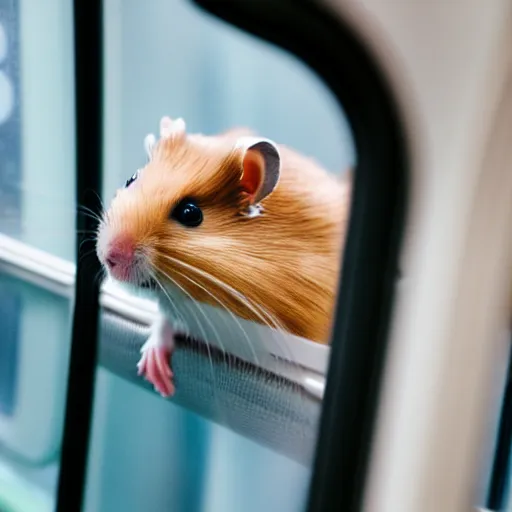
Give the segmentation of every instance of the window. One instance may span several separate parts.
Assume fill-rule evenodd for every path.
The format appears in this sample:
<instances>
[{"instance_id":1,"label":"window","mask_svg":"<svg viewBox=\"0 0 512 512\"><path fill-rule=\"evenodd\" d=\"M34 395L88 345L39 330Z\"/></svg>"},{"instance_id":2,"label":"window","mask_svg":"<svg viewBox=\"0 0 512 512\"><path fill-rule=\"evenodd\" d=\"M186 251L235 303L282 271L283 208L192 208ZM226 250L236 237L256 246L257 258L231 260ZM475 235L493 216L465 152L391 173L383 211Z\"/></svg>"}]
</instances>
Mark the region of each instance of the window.
<instances>
[{"instance_id":1,"label":"window","mask_svg":"<svg viewBox=\"0 0 512 512\"><path fill-rule=\"evenodd\" d=\"M12 510L50 510L57 476L66 389L70 333L70 312L71 286L64 291L73 269L75 220L74 183L74 114L72 44L72 4L66 0L51 0L45 3L14 0L0 3L0 327L0 446L0 508ZM52 283L40 273L56 269L57 282Z\"/></svg>"},{"instance_id":2,"label":"window","mask_svg":"<svg viewBox=\"0 0 512 512\"><path fill-rule=\"evenodd\" d=\"M154 392L141 389L142 383L132 372L138 358L138 347L147 334L105 316L100 336L102 344L97 382L92 441L88 469L86 510L139 510L144 507L159 510L300 510L306 500L315 436L315 424L320 409L318 400L302 400L296 392L263 383L249 372L240 370L230 358L214 362L212 371L207 353L200 357L188 350L177 351L173 363L183 376L181 398L177 395L178 406L163 400ZM137 2L105 1L105 157L103 201L105 205L132 173L146 162L142 142L148 131L155 131L162 114L185 118L188 132L218 133L235 126L246 126L316 158L327 168L340 174L355 163L355 153L350 129L332 94L308 68L289 54L200 11L189 1L153 2L150 8ZM138 482L127 489L123 482ZM289 433L279 435L280 426ZM266 405L266 414L257 411Z\"/></svg>"},{"instance_id":3,"label":"window","mask_svg":"<svg viewBox=\"0 0 512 512\"><path fill-rule=\"evenodd\" d=\"M311 7L272 12L283 28L281 36L267 30L269 18L259 20L257 30L243 22L246 7L258 20L260 4L238 6L212 2L209 7L229 23L198 9L199 2L153 0L150 6L133 0L108 0L73 6L68 0L50 0L43 5L33 0L0 2L0 321L3 334L0 341L0 505L21 511L55 509L61 460L65 473L74 448L71 429L80 427L80 444L87 430L87 416L69 415L81 364L71 349L75 274L76 192L95 194L84 185L87 177L102 175L102 201L107 204L117 188L145 162L142 140L164 114L185 118L189 131L214 134L235 126L246 126L318 160L325 168L339 175L357 164L366 180L377 159L382 171L371 192L361 184L354 208L358 221L352 224L352 254L345 265L350 290L364 280L366 295L351 292L341 296L339 309L350 303L353 312L364 302L372 325L361 330L360 314L341 326L342 338L358 332L363 352L376 332L383 338L388 309L376 305L389 298L390 283L394 280L402 199L403 160L393 108L367 56L348 32L343 34L348 68L357 60L353 84L342 92L327 74L321 51L307 58L289 22L295 15L297 23L312 22L312 46L322 39L320 29L339 31L323 10ZM303 340L259 351L249 367L252 354L234 344L228 354L193 342L184 342L173 359L181 374L181 392L172 403L157 396L135 373L135 365L155 310L155 301L143 293L137 297L108 282L100 295L99 347L83 509L89 512L157 510L217 511L302 510L308 499L329 349ZM103 38L103 170L84 166L84 97L88 105L99 113L94 80L74 83L74 66L82 79L99 72L98 62L83 66ZM358 82L377 89L375 103L385 107L355 121L354 111L366 112ZM351 355L344 340L346 380L361 381L360 353ZM362 194L388 221L369 228ZM90 254L79 254L78 284L99 278L85 263ZM365 371L374 386L381 351L377 351ZM75 309L75 324L95 328L86 311ZM68 368L71 376L64 442L62 438ZM91 30L98 24L97 7L102 9L103 37ZM322 74L334 93L293 52ZM353 398L375 391L370 385L353 392ZM351 101L346 111L339 107L340 97ZM375 149L371 158L363 151L368 143ZM330 364L339 375L340 357ZM78 204L83 217L95 214ZM371 422L369 400L363 418ZM279 46L254 38L253 31ZM320 442L317 463L326 453ZM365 455L354 451L354 465ZM76 493L78 478L66 491ZM364 444L360 438L352 446L357 451ZM396 191L388 195L390 176ZM329 392L326 398L331 405L335 399ZM84 467L79 456L74 464Z\"/></svg>"}]
</instances>

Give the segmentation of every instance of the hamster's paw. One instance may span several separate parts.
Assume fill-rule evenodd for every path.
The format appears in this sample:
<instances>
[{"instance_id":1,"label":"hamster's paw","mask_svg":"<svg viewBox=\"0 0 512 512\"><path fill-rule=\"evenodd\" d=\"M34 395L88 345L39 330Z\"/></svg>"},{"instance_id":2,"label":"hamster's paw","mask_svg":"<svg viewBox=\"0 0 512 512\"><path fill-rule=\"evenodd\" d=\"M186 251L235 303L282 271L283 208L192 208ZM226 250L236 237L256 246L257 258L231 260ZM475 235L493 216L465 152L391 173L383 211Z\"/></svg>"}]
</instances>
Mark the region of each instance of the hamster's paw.
<instances>
[{"instance_id":1,"label":"hamster's paw","mask_svg":"<svg viewBox=\"0 0 512 512\"><path fill-rule=\"evenodd\" d=\"M156 343L150 338L143 346L141 350L142 356L137 366L138 370L138 375L142 376L154 386L155 390L159 392L164 397L168 397L174 395L175 389L170 361L174 349L168 346Z\"/></svg>"}]
</instances>

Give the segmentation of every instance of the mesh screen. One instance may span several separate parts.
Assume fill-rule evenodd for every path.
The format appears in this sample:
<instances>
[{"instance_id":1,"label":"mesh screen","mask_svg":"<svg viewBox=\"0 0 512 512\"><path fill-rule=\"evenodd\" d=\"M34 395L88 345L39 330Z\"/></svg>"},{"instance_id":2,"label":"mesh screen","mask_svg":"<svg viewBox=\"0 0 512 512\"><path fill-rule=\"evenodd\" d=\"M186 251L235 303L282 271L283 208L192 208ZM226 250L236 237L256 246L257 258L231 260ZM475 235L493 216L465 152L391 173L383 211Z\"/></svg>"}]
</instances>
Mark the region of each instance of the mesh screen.
<instances>
[{"instance_id":1,"label":"mesh screen","mask_svg":"<svg viewBox=\"0 0 512 512\"><path fill-rule=\"evenodd\" d=\"M175 374L176 392L173 402L271 448L305 465L309 465L314 452L321 402L305 392L295 383L215 349L188 339L179 339L173 359L173 369ZM149 392L155 392L147 382L137 376L136 365L138 361L140 348L150 334L147 328L107 312L102 313L99 361L102 366L113 373L138 385L147 388Z\"/></svg>"}]
</instances>

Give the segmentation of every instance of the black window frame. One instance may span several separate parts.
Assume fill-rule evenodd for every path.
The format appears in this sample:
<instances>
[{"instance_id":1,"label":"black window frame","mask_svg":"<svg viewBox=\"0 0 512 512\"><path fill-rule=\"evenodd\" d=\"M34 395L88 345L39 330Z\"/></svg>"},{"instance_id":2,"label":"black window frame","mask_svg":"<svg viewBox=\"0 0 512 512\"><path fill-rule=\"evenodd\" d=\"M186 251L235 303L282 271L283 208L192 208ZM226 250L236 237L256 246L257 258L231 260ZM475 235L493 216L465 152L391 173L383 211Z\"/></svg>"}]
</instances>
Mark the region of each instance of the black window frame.
<instances>
[{"instance_id":1,"label":"black window frame","mask_svg":"<svg viewBox=\"0 0 512 512\"><path fill-rule=\"evenodd\" d=\"M384 74L364 43L350 25L322 3L317 1L267 0L248 2L237 0L192 0L198 5L235 26L289 51L311 67L332 91L347 116L356 147L357 165L355 169L351 211L340 284L330 361L307 512L328 512L332 510L357 511L361 509L371 443L374 428L395 286L399 272L399 256L405 221L409 157L398 107Z\"/></svg>"},{"instance_id":2,"label":"black window frame","mask_svg":"<svg viewBox=\"0 0 512 512\"><path fill-rule=\"evenodd\" d=\"M512 351L509 356L507 373L505 386L498 424L498 429L495 450L493 456L491 473L487 491L486 506L489 510L504 510L507 488L510 478L510 469L512 438Z\"/></svg>"},{"instance_id":3,"label":"black window frame","mask_svg":"<svg viewBox=\"0 0 512 512\"><path fill-rule=\"evenodd\" d=\"M357 157L349 225L344 256L328 376L308 505L308 512L328 512L332 510L357 511L361 507L377 408L395 287L398 275L399 255L405 222L409 157L399 110L390 87L376 60L353 28L321 2L282 0L189 0L210 13L243 30L289 51L311 67L332 91L346 114L355 140ZM76 291L69 379L59 481L57 511L81 510L83 501L94 392L98 338L99 292L96 274L99 270L99 262L81 259L78 252ZM77 202L99 213L100 205L94 191L101 195L102 167L103 6L101 0L74 1L77 156ZM78 229L95 229L94 219L78 215ZM77 234L77 246L83 243L83 236Z\"/></svg>"},{"instance_id":4,"label":"black window frame","mask_svg":"<svg viewBox=\"0 0 512 512\"><path fill-rule=\"evenodd\" d=\"M74 0L73 5L76 154L76 202L84 208L77 210L76 224L77 228L76 245L77 262L72 333L64 424L56 502L56 512L80 511L82 507L86 482L86 474L93 406L99 335L99 298L101 266L91 249L90 233L97 229L97 219L85 210L100 215L101 209L103 142L103 0Z\"/></svg>"}]
</instances>

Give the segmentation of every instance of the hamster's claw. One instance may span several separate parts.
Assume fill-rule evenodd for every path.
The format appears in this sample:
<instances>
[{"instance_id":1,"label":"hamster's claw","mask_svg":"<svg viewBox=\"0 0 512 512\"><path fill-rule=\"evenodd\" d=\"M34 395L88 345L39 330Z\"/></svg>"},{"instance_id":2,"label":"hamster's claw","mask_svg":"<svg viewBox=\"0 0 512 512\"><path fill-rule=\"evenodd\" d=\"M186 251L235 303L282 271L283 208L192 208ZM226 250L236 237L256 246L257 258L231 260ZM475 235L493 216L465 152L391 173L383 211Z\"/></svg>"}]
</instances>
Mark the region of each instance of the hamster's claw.
<instances>
[{"instance_id":1,"label":"hamster's claw","mask_svg":"<svg viewBox=\"0 0 512 512\"><path fill-rule=\"evenodd\" d=\"M167 347L159 346L149 346L143 352L140 360L138 364L138 375L142 376L154 386L155 390L159 392L164 397L174 396L175 388L173 381L173 373L170 366L170 359L173 351Z\"/></svg>"}]
</instances>

